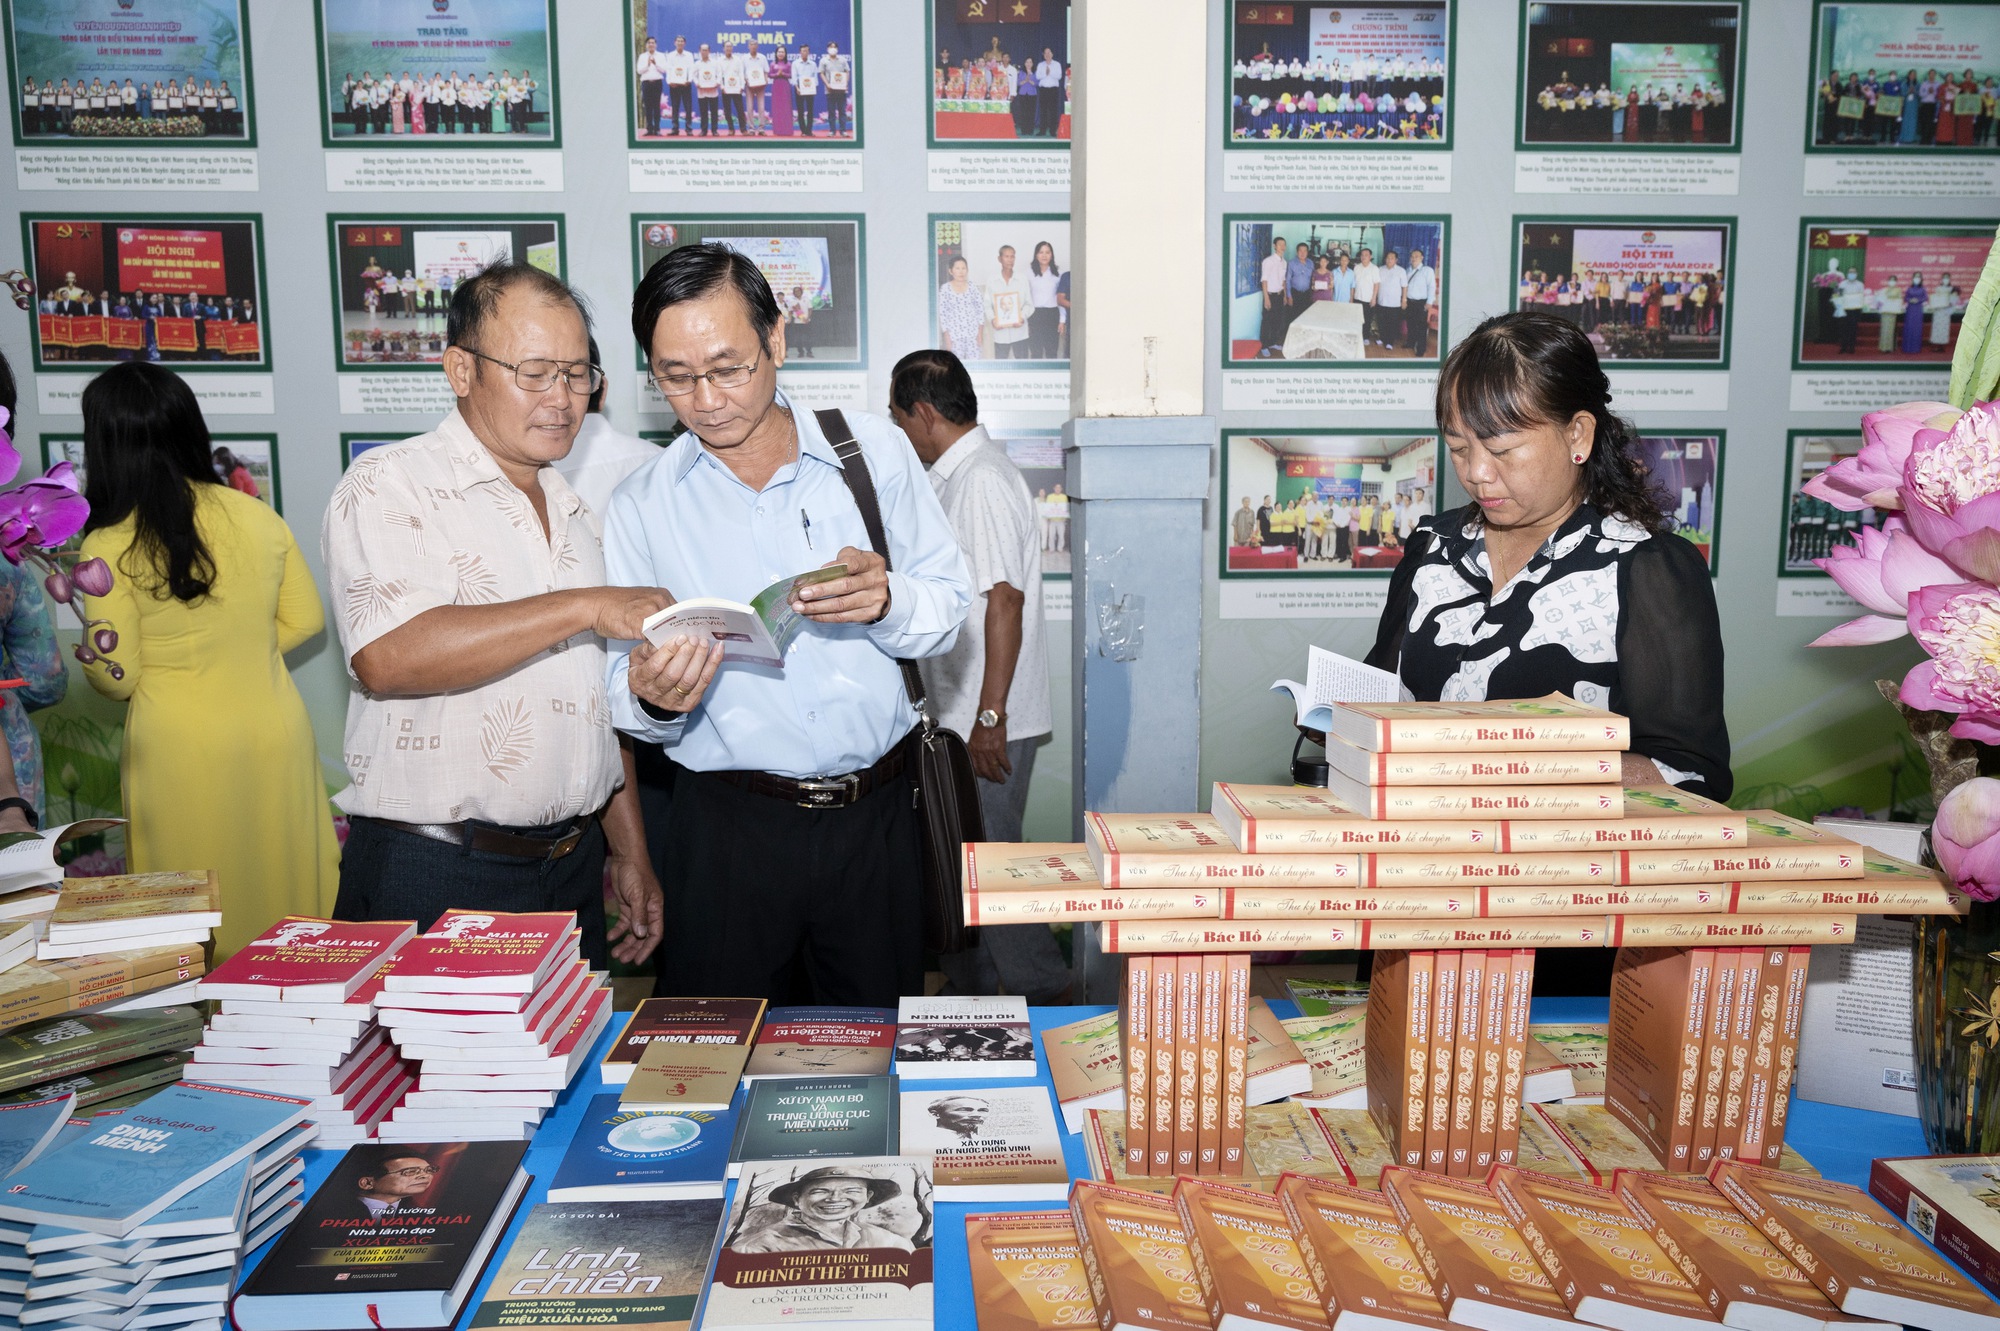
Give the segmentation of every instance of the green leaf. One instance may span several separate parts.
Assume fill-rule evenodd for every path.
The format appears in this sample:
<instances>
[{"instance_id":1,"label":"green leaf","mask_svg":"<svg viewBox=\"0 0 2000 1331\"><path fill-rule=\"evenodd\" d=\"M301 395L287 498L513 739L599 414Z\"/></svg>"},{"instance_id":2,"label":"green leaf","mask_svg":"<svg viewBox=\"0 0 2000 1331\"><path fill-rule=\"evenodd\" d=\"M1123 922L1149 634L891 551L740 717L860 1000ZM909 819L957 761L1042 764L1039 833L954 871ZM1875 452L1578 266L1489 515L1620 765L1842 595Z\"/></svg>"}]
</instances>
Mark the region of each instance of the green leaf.
<instances>
[{"instance_id":1,"label":"green leaf","mask_svg":"<svg viewBox=\"0 0 2000 1331\"><path fill-rule=\"evenodd\" d=\"M1989 401L2000 394L2000 319L1995 318L2000 309L2000 244L1996 244L1990 251L1962 319L1961 330L1954 354L1948 401L1963 411L1978 401Z\"/></svg>"}]
</instances>

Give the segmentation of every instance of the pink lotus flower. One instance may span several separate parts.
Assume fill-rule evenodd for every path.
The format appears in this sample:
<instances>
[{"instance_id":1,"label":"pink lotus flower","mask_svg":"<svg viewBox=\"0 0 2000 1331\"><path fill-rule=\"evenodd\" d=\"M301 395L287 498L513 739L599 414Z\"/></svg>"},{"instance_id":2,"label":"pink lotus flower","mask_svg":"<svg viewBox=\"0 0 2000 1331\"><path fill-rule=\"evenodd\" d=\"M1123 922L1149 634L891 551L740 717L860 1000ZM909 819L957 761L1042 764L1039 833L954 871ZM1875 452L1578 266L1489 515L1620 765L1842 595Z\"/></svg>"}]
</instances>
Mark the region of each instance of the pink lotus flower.
<instances>
[{"instance_id":1,"label":"pink lotus flower","mask_svg":"<svg viewBox=\"0 0 2000 1331\"><path fill-rule=\"evenodd\" d=\"M1856 456L1838 461L1803 486L1805 492L1846 512L1865 508L1900 509L1904 504L1897 491L1902 482L1916 432L1923 428L1947 428L1956 412L1946 403L1917 401L1863 416L1864 446Z\"/></svg>"},{"instance_id":2,"label":"pink lotus flower","mask_svg":"<svg viewBox=\"0 0 2000 1331\"><path fill-rule=\"evenodd\" d=\"M2000 780L1976 776L1953 789L1940 805L1932 830L1932 847L1938 862L1956 886L1982 902L2000 898Z\"/></svg>"},{"instance_id":3,"label":"pink lotus flower","mask_svg":"<svg viewBox=\"0 0 2000 1331\"><path fill-rule=\"evenodd\" d=\"M1909 533L1902 517L1890 517L1880 529L1863 528L1857 533L1856 544L1835 546L1828 557L1814 560L1848 595L1874 613L1842 624L1813 641L1812 646L1862 645L1892 640L1909 632L1907 618L1911 593L1931 584L1961 582L1964 574L1923 548Z\"/></svg>"},{"instance_id":4,"label":"pink lotus flower","mask_svg":"<svg viewBox=\"0 0 2000 1331\"><path fill-rule=\"evenodd\" d=\"M1962 739L2000 744L2000 590L1982 583L1964 582L1923 587L1910 596L1907 620L1911 632L1932 658L1911 668L1899 691L1900 700L1913 708L1957 714L1950 733Z\"/></svg>"},{"instance_id":5,"label":"pink lotus flower","mask_svg":"<svg viewBox=\"0 0 2000 1331\"><path fill-rule=\"evenodd\" d=\"M1976 404L1958 417L1947 432L1928 428L1916 430L1903 473L1904 511L1913 535L1926 547L1972 575L1987 581L2000 581L2000 414L1989 404Z\"/></svg>"}]
</instances>

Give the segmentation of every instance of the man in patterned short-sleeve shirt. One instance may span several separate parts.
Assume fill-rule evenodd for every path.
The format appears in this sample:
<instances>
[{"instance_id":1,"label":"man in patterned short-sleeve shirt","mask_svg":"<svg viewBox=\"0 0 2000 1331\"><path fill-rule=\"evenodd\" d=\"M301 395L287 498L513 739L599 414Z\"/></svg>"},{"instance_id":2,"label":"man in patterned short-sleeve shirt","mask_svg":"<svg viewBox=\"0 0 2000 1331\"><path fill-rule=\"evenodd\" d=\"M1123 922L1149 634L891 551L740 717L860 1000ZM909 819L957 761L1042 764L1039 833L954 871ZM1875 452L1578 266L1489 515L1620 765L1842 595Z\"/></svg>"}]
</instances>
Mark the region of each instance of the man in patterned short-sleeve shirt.
<instances>
[{"instance_id":1,"label":"man in patterned short-sleeve shirt","mask_svg":"<svg viewBox=\"0 0 2000 1331\"><path fill-rule=\"evenodd\" d=\"M353 783L335 799L351 818L335 914L344 919L416 919L425 928L446 908L577 911L584 955L601 968L609 942L619 960L638 961L660 941L660 888L648 861L629 752L622 762L605 691L605 638L637 639L642 619L672 601L660 588L606 588L600 522L551 464L569 452L602 371L589 361L587 321L580 302L560 280L527 265L503 263L459 284L450 306L444 367L459 405L433 432L370 452L350 469L334 493L323 527L323 547L345 659L357 687L350 699L343 750ZM621 916L607 941L602 890L607 844Z\"/></svg>"}]
</instances>

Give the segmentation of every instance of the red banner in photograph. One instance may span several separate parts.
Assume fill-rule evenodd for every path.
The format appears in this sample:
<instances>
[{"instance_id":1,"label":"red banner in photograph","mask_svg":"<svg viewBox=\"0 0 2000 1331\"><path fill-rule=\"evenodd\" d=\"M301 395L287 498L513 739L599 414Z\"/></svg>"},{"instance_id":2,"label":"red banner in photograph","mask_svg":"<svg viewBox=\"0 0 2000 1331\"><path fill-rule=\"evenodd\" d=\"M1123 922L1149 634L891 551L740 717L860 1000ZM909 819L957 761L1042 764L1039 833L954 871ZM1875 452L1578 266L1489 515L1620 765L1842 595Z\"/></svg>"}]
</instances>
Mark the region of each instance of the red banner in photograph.
<instances>
[{"instance_id":1,"label":"red banner in photograph","mask_svg":"<svg viewBox=\"0 0 2000 1331\"><path fill-rule=\"evenodd\" d=\"M199 350L195 319L187 318L160 317L156 321L156 339L159 350L167 351L193 353Z\"/></svg>"},{"instance_id":2,"label":"red banner in photograph","mask_svg":"<svg viewBox=\"0 0 2000 1331\"><path fill-rule=\"evenodd\" d=\"M221 332L221 348L227 355L254 355L259 353L261 344L259 325L253 324L230 323L210 326L211 343L215 341L215 333L219 326Z\"/></svg>"},{"instance_id":3,"label":"red banner in photograph","mask_svg":"<svg viewBox=\"0 0 2000 1331\"><path fill-rule=\"evenodd\" d=\"M39 315L39 335L43 346L69 346L74 344L70 341L70 325L72 321L70 317L44 313Z\"/></svg>"},{"instance_id":4,"label":"red banner in photograph","mask_svg":"<svg viewBox=\"0 0 2000 1331\"><path fill-rule=\"evenodd\" d=\"M214 294L228 290L224 269L222 237L218 231L122 227L116 233L120 288L156 292Z\"/></svg>"},{"instance_id":5,"label":"red banner in photograph","mask_svg":"<svg viewBox=\"0 0 2000 1331\"><path fill-rule=\"evenodd\" d=\"M83 316L73 318L71 331L72 345L81 346L90 346L103 345L106 339L105 331L106 319L102 316Z\"/></svg>"},{"instance_id":6,"label":"red banner in photograph","mask_svg":"<svg viewBox=\"0 0 2000 1331\"><path fill-rule=\"evenodd\" d=\"M109 346L116 350L142 350L144 345L144 326L142 320L115 318L109 321Z\"/></svg>"}]
</instances>

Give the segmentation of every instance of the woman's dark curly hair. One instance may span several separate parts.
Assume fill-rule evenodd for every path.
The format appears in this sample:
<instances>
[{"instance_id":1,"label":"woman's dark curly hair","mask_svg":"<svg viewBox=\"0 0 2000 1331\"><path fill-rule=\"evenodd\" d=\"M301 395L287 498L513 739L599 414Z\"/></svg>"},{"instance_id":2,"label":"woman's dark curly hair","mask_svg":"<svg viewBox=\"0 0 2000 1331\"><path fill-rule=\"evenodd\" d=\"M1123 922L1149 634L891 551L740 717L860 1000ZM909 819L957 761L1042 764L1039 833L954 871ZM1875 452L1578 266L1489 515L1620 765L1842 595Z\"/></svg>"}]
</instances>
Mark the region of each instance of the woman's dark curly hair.
<instances>
[{"instance_id":1,"label":"woman's dark curly hair","mask_svg":"<svg viewBox=\"0 0 2000 1331\"><path fill-rule=\"evenodd\" d=\"M1603 515L1623 518L1655 534L1672 529L1671 507L1637 450L1635 428L1610 410L1610 387L1591 342L1575 324L1549 313L1525 311L1489 317L1449 353L1439 376L1435 405L1439 428L1448 434L1484 440L1512 432L1548 425L1564 426L1581 411L1594 419L1594 446L1581 470L1582 499Z\"/></svg>"}]
</instances>

